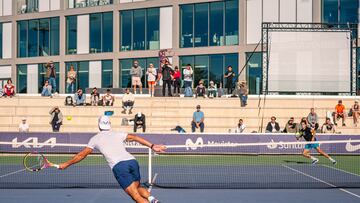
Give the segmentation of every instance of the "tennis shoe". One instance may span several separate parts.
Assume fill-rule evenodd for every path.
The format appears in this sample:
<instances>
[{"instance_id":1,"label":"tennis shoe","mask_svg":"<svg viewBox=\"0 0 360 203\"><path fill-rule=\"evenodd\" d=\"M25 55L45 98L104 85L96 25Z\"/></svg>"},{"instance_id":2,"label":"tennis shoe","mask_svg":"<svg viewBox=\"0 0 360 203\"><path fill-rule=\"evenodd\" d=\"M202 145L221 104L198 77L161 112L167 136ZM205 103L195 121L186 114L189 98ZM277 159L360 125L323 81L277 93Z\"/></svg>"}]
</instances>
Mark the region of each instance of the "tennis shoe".
<instances>
[{"instance_id":1,"label":"tennis shoe","mask_svg":"<svg viewBox=\"0 0 360 203\"><path fill-rule=\"evenodd\" d=\"M337 163L337 161L335 160L333 160L331 161L333 165L336 165Z\"/></svg>"},{"instance_id":2,"label":"tennis shoe","mask_svg":"<svg viewBox=\"0 0 360 203\"><path fill-rule=\"evenodd\" d=\"M314 165L319 162L319 159L315 158L312 162L313 165L314 163Z\"/></svg>"}]
</instances>

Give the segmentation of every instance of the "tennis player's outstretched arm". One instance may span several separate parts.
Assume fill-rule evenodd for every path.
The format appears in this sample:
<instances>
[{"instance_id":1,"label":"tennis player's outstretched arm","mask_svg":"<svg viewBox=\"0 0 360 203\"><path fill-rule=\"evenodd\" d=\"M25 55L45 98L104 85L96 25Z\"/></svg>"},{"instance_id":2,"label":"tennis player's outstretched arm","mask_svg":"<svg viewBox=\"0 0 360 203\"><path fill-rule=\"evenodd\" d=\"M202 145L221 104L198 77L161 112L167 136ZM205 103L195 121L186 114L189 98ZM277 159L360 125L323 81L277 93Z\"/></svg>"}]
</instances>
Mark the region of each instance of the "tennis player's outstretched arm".
<instances>
[{"instance_id":1,"label":"tennis player's outstretched arm","mask_svg":"<svg viewBox=\"0 0 360 203\"><path fill-rule=\"evenodd\" d=\"M59 165L59 169L63 170L70 166L79 162L86 158L91 152L92 154L93 149L89 148L90 147L85 147L85 148L73 157L73 158L66 162Z\"/></svg>"},{"instance_id":2,"label":"tennis player's outstretched arm","mask_svg":"<svg viewBox=\"0 0 360 203\"><path fill-rule=\"evenodd\" d=\"M166 146L164 145L153 144L146 140L138 136L132 134L128 134L126 140L129 141L135 141L139 143L152 149L153 151L158 152L164 152L166 150Z\"/></svg>"}]
</instances>

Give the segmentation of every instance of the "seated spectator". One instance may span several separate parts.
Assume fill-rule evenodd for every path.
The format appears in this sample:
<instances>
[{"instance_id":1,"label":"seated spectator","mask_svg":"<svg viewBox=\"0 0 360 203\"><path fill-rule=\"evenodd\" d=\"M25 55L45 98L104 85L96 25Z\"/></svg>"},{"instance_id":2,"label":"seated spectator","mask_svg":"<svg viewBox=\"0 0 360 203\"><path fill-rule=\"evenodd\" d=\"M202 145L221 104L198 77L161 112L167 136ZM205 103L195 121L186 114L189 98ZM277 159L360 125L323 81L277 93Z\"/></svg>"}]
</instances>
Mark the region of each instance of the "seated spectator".
<instances>
[{"instance_id":1,"label":"seated spectator","mask_svg":"<svg viewBox=\"0 0 360 203\"><path fill-rule=\"evenodd\" d=\"M105 96L104 94L102 98L103 104L103 106L113 106L115 99L116 98L112 95L111 94L111 90L109 89L107 89L106 92Z\"/></svg>"},{"instance_id":2,"label":"seated spectator","mask_svg":"<svg viewBox=\"0 0 360 203\"><path fill-rule=\"evenodd\" d=\"M339 100L337 105L335 107L335 112L333 112L333 120L335 125L337 125L337 122L341 117L342 121L342 126L346 126L345 121L346 117L345 112L345 107L342 103L342 100Z\"/></svg>"},{"instance_id":3,"label":"seated spectator","mask_svg":"<svg viewBox=\"0 0 360 203\"><path fill-rule=\"evenodd\" d=\"M123 95L122 102L122 108L125 109L121 112L124 114L126 114L126 111L129 110L129 114L132 114L132 110L134 105L135 99L133 94L131 93L129 88L126 88L125 90L125 94Z\"/></svg>"},{"instance_id":4,"label":"seated spectator","mask_svg":"<svg viewBox=\"0 0 360 203\"><path fill-rule=\"evenodd\" d=\"M203 133L204 131L204 113L199 109L201 109L200 105L197 105L196 110L193 114L193 119L191 123L192 131L194 133L196 128L200 128L200 132Z\"/></svg>"},{"instance_id":5,"label":"seated spectator","mask_svg":"<svg viewBox=\"0 0 360 203\"><path fill-rule=\"evenodd\" d=\"M355 127L357 127L358 119L359 121L360 111L360 107L357 100L356 100L354 104L351 109L352 111L353 122Z\"/></svg>"},{"instance_id":6,"label":"seated spectator","mask_svg":"<svg viewBox=\"0 0 360 203\"><path fill-rule=\"evenodd\" d=\"M204 83L201 79L199 82L199 85L197 86L195 91L196 97L200 97L200 96L205 98L206 92L205 92L206 90L204 84Z\"/></svg>"},{"instance_id":7,"label":"seated spectator","mask_svg":"<svg viewBox=\"0 0 360 203\"><path fill-rule=\"evenodd\" d=\"M97 106L99 105L100 95L98 92L96 87L95 86L92 90L91 95L91 105L93 106Z\"/></svg>"},{"instance_id":8,"label":"seated spectator","mask_svg":"<svg viewBox=\"0 0 360 203\"><path fill-rule=\"evenodd\" d=\"M75 94L74 97L74 105L78 106L85 105L86 105L85 100L86 102L86 95L84 94L82 89L80 87Z\"/></svg>"},{"instance_id":9,"label":"seated spectator","mask_svg":"<svg viewBox=\"0 0 360 203\"><path fill-rule=\"evenodd\" d=\"M24 118L26 117L22 118L22 121L19 125L19 132L29 132L29 126L26 122L26 118Z\"/></svg>"},{"instance_id":10,"label":"seated spectator","mask_svg":"<svg viewBox=\"0 0 360 203\"><path fill-rule=\"evenodd\" d=\"M210 81L210 84L208 88L208 96L209 98L213 98L217 97L217 88L213 81Z\"/></svg>"},{"instance_id":11,"label":"seated spectator","mask_svg":"<svg viewBox=\"0 0 360 203\"><path fill-rule=\"evenodd\" d=\"M50 86L48 80L46 80L42 90L41 95L42 96L52 97L52 92L51 94L52 89L51 84Z\"/></svg>"},{"instance_id":12,"label":"seated spectator","mask_svg":"<svg viewBox=\"0 0 360 203\"><path fill-rule=\"evenodd\" d=\"M243 119L239 119L239 121L237 125L237 127L235 131L235 133L243 133L246 127L243 123Z\"/></svg>"},{"instance_id":13,"label":"seated spectator","mask_svg":"<svg viewBox=\"0 0 360 203\"><path fill-rule=\"evenodd\" d=\"M239 98L240 96L241 107L245 107L247 105L248 93L248 89L247 85L245 81L244 81L240 83L239 88Z\"/></svg>"},{"instance_id":14,"label":"seated spectator","mask_svg":"<svg viewBox=\"0 0 360 203\"><path fill-rule=\"evenodd\" d=\"M49 112L49 113L51 116L50 123L52 126L53 133L54 132L59 132L60 128L61 124L62 126L63 117L62 113L59 108L60 107L56 107L52 108Z\"/></svg>"},{"instance_id":15,"label":"seated spectator","mask_svg":"<svg viewBox=\"0 0 360 203\"><path fill-rule=\"evenodd\" d=\"M289 121L287 122L283 131L283 133L294 133L298 132L298 127L296 123L294 123L294 117L291 117Z\"/></svg>"},{"instance_id":16,"label":"seated spectator","mask_svg":"<svg viewBox=\"0 0 360 203\"><path fill-rule=\"evenodd\" d=\"M332 125L330 118L326 118L326 122L322 125L321 130L322 133L328 133L330 134L335 133L335 127L333 123Z\"/></svg>"},{"instance_id":17,"label":"seated spectator","mask_svg":"<svg viewBox=\"0 0 360 203\"><path fill-rule=\"evenodd\" d=\"M266 133L276 133L280 132L280 127L278 123L276 122L276 118L277 117L273 116L272 115L271 120L267 125L266 129Z\"/></svg>"},{"instance_id":18,"label":"seated spectator","mask_svg":"<svg viewBox=\"0 0 360 203\"><path fill-rule=\"evenodd\" d=\"M6 84L4 86L4 96L6 97L10 97L10 99L13 95L14 97L15 91L15 87L12 83L12 80L10 79L8 79Z\"/></svg>"},{"instance_id":19,"label":"seated spectator","mask_svg":"<svg viewBox=\"0 0 360 203\"><path fill-rule=\"evenodd\" d=\"M318 115L315 113L314 108L311 108L311 110L307 117L307 122L310 127L310 128L315 129L315 131L319 128L318 119Z\"/></svg>"},{"instance_id":20,"label":"seated spectator","mask_svg":"<svg viewBox=\"0 0 360 203\"><path fill-rule=\"evenodd\" d=\"M136 133L138 128L142 128L143 132L147 131L146 130L146 124L145 115L140 112L139 112L135 115L134 122L134 133L135 131Z\"/></svg>"}]
</instances>

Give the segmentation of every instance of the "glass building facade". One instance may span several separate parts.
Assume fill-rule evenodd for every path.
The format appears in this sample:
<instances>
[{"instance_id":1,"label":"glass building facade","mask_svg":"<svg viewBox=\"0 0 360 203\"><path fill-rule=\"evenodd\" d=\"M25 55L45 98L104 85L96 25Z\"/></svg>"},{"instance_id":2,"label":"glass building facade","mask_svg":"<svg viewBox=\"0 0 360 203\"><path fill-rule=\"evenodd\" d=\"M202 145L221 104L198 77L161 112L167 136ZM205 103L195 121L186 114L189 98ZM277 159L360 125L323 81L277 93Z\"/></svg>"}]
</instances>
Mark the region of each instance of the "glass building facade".
<instances>
[{"instance_id":1,"label":"glass building facade","mask_svg":"<svg viewBox=\"0 0 360 203\"><path fill-rule=\"evenodd\" d=\"M68 0L68 8L78 8L89 7L100 6L113 4L113 0Z\"/></svg>"},{"instance_id":2,"label":"glass building facade","mask_svg":"<svg viewBox=\"0 0 360 203\"><path fill-rule=\"evenodd\" d=\"M159 49L160 45L159 35L160 23L160 8L151 8L147 9L142 9L122 11L120 13L120 51L143 50L154 50Z\"/></svg>"},{"instance_id":3,"label":"glass building facade","mask_svg":"<svg viewBox=\"0 0 360 203\"><path fill-rule=\"evenodd\" d=\"M180 47L195 47L214 46L235 45L239 44L239 26L238 28L239 20L239 4L238 0L228 0L230 1L225 1L206 3L180 5Z\"/></svg>"},{"instance_id":4,"label":"glass building facade","mask_svg":"<svg viewBox=\"0 0 360 203\"><path fill-rule=\"evenodd\" d=\"M89 21L90 27L90 53L112 52L113 50L113 14L112 12L108 12L106 13L100 13L90 14L90 23Z\"/></svg>"},{"instance_id":5,"label":"glass building facade","mask_svg":"<svg viewBox=\"0 0 360 203\"><path fill-rule=\"evenodd\" d=\"M76 54L77 52L77 16L70 16L66 17L66 54Z\"/></svg>"},{"instance_id":6,"label":"glass building facade","mask_svg":"<svg viewBox=\"0 0 360 203\"><path fill-rule=\"evenodd\" d=\"M51 56L55 55L59 55L59 45L60 41L59 26L59 17L55 17L53 18L48 18L31 20L19 21L17 23L17 31L18 29L17 38L18 50L17 54L19 58L26 57Z\"/></svg>"},{"instance_id":7,"label":"glass building facade","mask_svg":"<svg viewBox=\"0 0 360 203\"><path fill-rule=\"evenodd\" d=\"M343 24L350 23L359 23L359 0L322 0L323 12L323 22L328 23L339 23Z\"/></svg>"}]
</instances>

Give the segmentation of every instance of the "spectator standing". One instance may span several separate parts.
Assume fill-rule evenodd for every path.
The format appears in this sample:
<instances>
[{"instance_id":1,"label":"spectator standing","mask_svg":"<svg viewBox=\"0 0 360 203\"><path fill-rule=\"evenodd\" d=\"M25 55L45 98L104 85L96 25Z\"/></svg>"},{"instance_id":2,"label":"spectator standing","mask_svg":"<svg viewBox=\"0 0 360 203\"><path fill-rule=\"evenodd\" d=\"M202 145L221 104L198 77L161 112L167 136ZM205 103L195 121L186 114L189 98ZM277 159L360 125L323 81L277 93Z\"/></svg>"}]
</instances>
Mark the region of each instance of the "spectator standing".
<instances>
[{"instance_id":1,"label":"spectator standing","mask_svg":"<svg viewBox=\"0 0 360 203\"><path fill-rule=\"evenodd\" d=\"M353 106L352 107L352 114L354 126L357 127L358 122L360 114L360 107L357 100L356 100Z\"/></svg>"},{"instance_id":2,"label":"spectator standing","mask_svg":"<svg viewBox=\"0 0 360 203\"><path fill-rule=\"evenodd\" d=\"M91 99L90 97L91 101L91 105L93 106L97 106L99 105L100 95L98 92L97 88L95 87L94 87L91 92Z\"/></svg>"},{"instance_id":3,"label":"spectator standing","mask_svg":"<svg viewBox=\"0 0 360 203\"><path fill-rule=\"evenodd\" d=\"M310 112L307 117L307 122L310 127L310 128L315 129L315 131L319 128L318 117L318 116L315 112L313 107L312 109L311 107Z\"/></svg>"},{"instance_id":4,"label":"spectator standing","mask_svg":"<svg viewBox=\"0 0 360 203\"><path fill-rule=\"evenodd\" d=\"M6 97L10 97L10 99L13 95L14 97L15 91L15 87L12 83L12 80L10 79L8 79L6 84L4 86L4 96Z\"/></svg>"},{"instance_id":5,"label":"spectator standing","mask_svg":"<svg viewBox=\"0 0 360 203\"><path fill-rule=\"evenodd\" d=\"M107 89L105 95L104 94L102 98L103 104L103 106L113 106L115 99L115 97L111 94L111 90L109 89Z\"/></svg>"},{"instance_id":6,"label":"spectator standing","mask_svg":"<svg viewBox=\"0 0 360 203\"><path fill-rule=\"evenodd\" d=\"M299 129L296 123L294 123L294 117L291 117L288 122L287 122L283 131L283 133L297 133Z\"/></svg>"},{"instance_id":7,"label":"spectator standing","mask_svg":"<svg viewBox=\"0 0 360 203\"><path fill-rule=\"evenodd\" d=\"M200 105L197 105L196 110L193 114L193 119L191 124L192 130L193 134L194 133L196 128L200 128L200 132L203 133L204 131L204 114L201 110L200 111L201 107Z\"/></svg>"},{"instance_id":8,"label":"spectator standing","mask_svg":"<svg viewBox=\"0 0 360 203\"><path fill-rule=\"evenodd\" d=\"M123 110L122 113L125 114L126 114L126 111L129 110L129 114L132 114L132 110L134 105L135 99L134 95L130 92L129 88L126 88L125 90L125 94L123 95L122 102L122 106Z\"/></svg>"},{"instance_id":9,"label":"spectator standing","mask_svg":"<svg viewBox=\"0 0 360 203\"><path fill-rule=\"evenodd\" d=\"M86 105L86 96L83 92L82 88L79 88L75 94L74 95L74 105L78 106L85 105Z\"/></svg>"},{"instance_id":10,"label":"spectator standing","mask_svg":"<svg viewBox=\"0 0 360 203\"><path fill-rule=\"evenodd\" d=\"M142 69L137 60L136 59L133 63L133 67L131 67L130 71L131 79L132 77L132 81L133 91L135 95L136 93L136 87L139 86L140 94L142 94L142 81L141 83L142 73L143 75Z\"/></svg>"},{"instance_id":11,"label":"spectator standing","mask_svg":"<svg viewBox=\"0 0 360 203\"><path fill-rule=\"evenodd\" d=\"M243 122L243 119L239 119L236 130L235 129L235 133L243 133L246 127Z\"/></svg>"},{"instance_id":12,"label":"spectator standing","mask_svg":"<svg viewBox=\"0 0 360 203\"><path fill-rule=\"evenodd\" d=\"M29 132L29 126L27 122L26 124L27 119L24 117L19 125L19 132Z\"/></svg>"},{"instance_id":13,"label":"spectator standing","mask_svg":"<svg viewBox=\"0 0 360 203\"><path fill-rule=\"evenodd\" d=\"M184 82L184 96L187 97L192 97L193 93L192 92L193 73L193 71L190 64L187 64L186 68L183 70Z\"/></svg>"},{"instance_id":14,"label":"spectator standing","mask_svg":"<svg viewBox=\"0 0 360 203\"><path fill-rule=\"evenodd\" d=\"M134 133L135 131L136 133L138 128L142 128L143 132L147 131L146 130L146 124L145 115L140 112L139 112L135 115L134 122Z\"/></svg>"},{"instance_id":15,"label":"spectator standing","mask_svg":"<svg viewBox=\"0 0 360 203\"><path fill-rule=\"evenodd\" d=\"M49 82L50 86L51 84L52 89L52 93L57 92L56 89L57 91L56 76L56 68L53 62L54 61L51 61L46 64L46 77Z\"/></svg>"},{"instance_id":16,"label":"spectator standing","mask_svg":"<svg viewBox=\"0 0 360 203\"><path fill-rule=\"evenodd\" d=\"M280 128L279 123L276 122L276 117L274 116L272 116L271 119L270 123L269 121L266 128L266 133L276 133L280 132Z\"/></svg>"},{"instance_id":17,"label":"spectator standing","mask_svg":"<svg viewBox=\"0 0 360 203\"><path fill-rule=\"evenodd\" d=\"M213 98L217 97L217 88L213 81L210 81L210 83L208 89L208 96L209 98Z\"/></svg>"},{"instance_id":18,"label":"spectator standing","mask_svg":"<svg viewBox=\"0 0 360 203\"><path fill-rule=\"evenodd\" d=\"M153 97L154 97L154 93L157 74L157 72L152 63L150 63L146 73L147 75L147 79L149 91L150 96Z\"/></svg>"},{"instance_id":19,"label":"spectator standing","mask_svg":"<svg viewBox=\"0 0 360 203\"><path fill-rule=\"evenodd\" d=\"M172 97L171 89L171 85L173 78L174 71L173 71L169 62L167 59L164 59L164 64L161 69L161 71L163 83L162 93L165 98L166 85L168 88L168 96Z\"/></svg>"},{"instance_id":20,"label":"spectator standing","mask_svg":"<svg viewBox=\"0 0 360 203\"><path fill-rule=\"evenodd\" d=\"M60 128L61 124L62 126L63 117L62 113L59 108L60 107L55 107L51 109L49 113L51 116L50 123L52 126L53 133L54 132L59 132Z\"/></svg>"},{"instance_id":21,"label":"spectator standing","mask_svg":"<svg viewBox=\"0 0 360 203\"><path fill-rule=\"evenodd\" d=\"M335 127L333 123L332 125L330 118L326 118L326 120L324 124L322 125L321 130L322 133L331 133L329 134L335 133Z\"/></svg>"},{"instance_id":22,"label":"spectator standing","mask_svg":"<svg viewBox=\"0 0 360 203\"><path fill-rule=\"evenodd\" d=\"M337 105L335 107L335 112L333 112L333 116L334 124L337 125L337 120L341 118L342 120L342 126L346 126L345 121L346 117L345 112L345 107L342 103L342 100L339 100Z\"/></svg>"},{"instance_id":23,"label":"spectator standing","mask_svg":"<svg viewBox=\"0 0 360 203\"><path fill-rule=\"evenodd\" d=\"M74 93L75 89L73 88L75 88L76 76L77 74L75 70L74 71L74 66L72 65L71 64L70 69L67 73L66 86L67 91L70 93Z\"/></svg>"},{"instance_id":24,"label":"spectator standing","mask_svg":"<svg viewBox=\"0 0 360 203\"><path fill-rule=\"evenodd\" d=\"M50 81L46 80L41 93L41 96L52 97L51 91L52 93L52 88L50 84L49 86L49 82Z\"/></svg>"},{"instance_id":25,"label":"spectator standing","mask_svg":"<svg viewBox=\"0 0 360 203\"><path fill-rule=\"evenodd\" d=\"M228 66L227 68L227 72L226 72L224 77L227 78L226 87L227 88L227 92L228 94L232 94L234 88L233 79L235 78L235 74L232 69L232 66Z\"/></svg>"},{"instance_id":26,"label":"spectator standing","mask_svg":"<svg viewBox=\"0 0 360 203\"><path fill-rule=\"evenodd\" d=\"M177 66L175 66L175 68L173 76L173 82L174 90L173 95L178 97L180 96L180 92L181 78L181 72L179 71L179 67Z\"/></svg>"},{"instance_id":27,"label":"spectator standing","mask_svg":"<svg viewBox=\"0 0 360 203\"><path fill-rule=\"evenodd\" d=\"M248 93L248 89L247 85L245 81L244 81L240 83L239 92L239 96L241 104L241 107L245 107L247 105Z\"/></svg>"},{"instance_id":28,"label":"spectator standing","mask_svg":"<svg viewBox=\"0 0 360 203\"><path fill-rule=\"evenodd\" d=\"M196 88L195 95L197 97L204 97L205 99L206 92L205 85L204 87L204 83L201 79L199 82L199 84Z\"/></svg>"}]
</instances>

